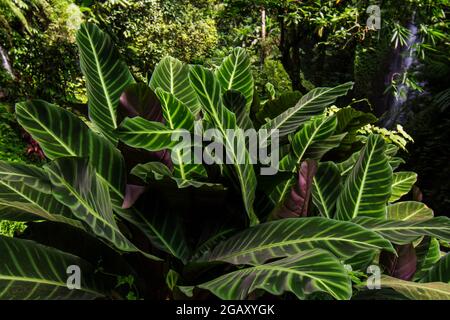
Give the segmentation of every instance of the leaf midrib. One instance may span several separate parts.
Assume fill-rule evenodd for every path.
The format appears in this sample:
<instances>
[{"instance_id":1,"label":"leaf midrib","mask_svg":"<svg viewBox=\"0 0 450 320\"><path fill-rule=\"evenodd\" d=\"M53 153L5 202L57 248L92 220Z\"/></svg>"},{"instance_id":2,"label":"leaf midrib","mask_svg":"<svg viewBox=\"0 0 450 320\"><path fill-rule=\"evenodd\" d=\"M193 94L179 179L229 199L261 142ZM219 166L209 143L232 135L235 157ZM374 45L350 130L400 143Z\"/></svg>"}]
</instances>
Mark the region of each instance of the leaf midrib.
<instances>
[{"instance_id":1,"label":"leaf midrib","mask_svg":"<svg viewBox=\"0 0 450 320\"><path fill-rule=\"evenodd\" d=\"M107 102L108 108L108 110L110 114L114 130L115 129L117 128L117 123L115 117L115 112L110 99L103 76L103 73L100 67L100 62L99 62L95 47L89 32L85 32L88 38L96 64L97 71L99 76L104 94Z\"/></svg>"}]
</instances>

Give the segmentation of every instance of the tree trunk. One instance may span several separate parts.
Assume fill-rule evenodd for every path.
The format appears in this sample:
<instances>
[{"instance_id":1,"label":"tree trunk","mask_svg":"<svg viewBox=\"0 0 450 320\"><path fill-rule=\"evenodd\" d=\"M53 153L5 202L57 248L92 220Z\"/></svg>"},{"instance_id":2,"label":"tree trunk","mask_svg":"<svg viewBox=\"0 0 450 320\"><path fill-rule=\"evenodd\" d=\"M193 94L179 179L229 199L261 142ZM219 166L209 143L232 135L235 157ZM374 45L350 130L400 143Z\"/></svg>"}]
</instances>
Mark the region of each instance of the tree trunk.
<instances>
[{"instance_id":1,"label":"tree trunk","mask_svg":"<svg viewBox=\"0 0 450 320\"><path fill-rule=\"evenodd\" d=\"M267 55L266 48L266 14L265 7L261 7L261 56L260 58L261 66L264 66L265 59Z\"/></svg>"},{"instance_id":2,"label":"tree trunk","mask_svg":"<svg viewBox=\"0 0 450 320\"><path fill-rule=\"evenodd\" d=\"M302 36L300 32L300 26L293 25L286 26L283 19L283 15L281 13L279 20L281 33L280 38L279 48L281 53L281 61L292 83L292 89L297 90L304 94L308 90L301 84L301 56L300 58L301 51L300 44L302 40Z\"/></svg>"}]
</instances>

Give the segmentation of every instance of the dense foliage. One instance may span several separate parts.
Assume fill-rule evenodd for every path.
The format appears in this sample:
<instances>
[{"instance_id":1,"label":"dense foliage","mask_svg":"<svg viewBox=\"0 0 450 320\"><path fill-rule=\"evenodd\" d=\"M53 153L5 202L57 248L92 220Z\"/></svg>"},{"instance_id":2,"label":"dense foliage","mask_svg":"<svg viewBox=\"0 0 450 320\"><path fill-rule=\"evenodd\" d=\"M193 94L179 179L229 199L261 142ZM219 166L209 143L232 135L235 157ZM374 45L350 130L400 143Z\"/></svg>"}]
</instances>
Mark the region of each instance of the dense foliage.
<instances>
[{"instance_id":1,"label":"dense foliage","mask_svg":"<svg viewBox=\"0 0 450 320\"><path fill-rule=\"evenodd\" d=\"M441 251L450 240L450 220L446 217L434 217L433 211L419 201L403 201L417 179L416 173L396 170L402 161L396 154L408 137L399 127L396 133L374 126L375 116L347 107L331 106L354 86L351 82L332 87L314 88L285 110L266 118L261 125L255 120L255 111L264 113L265 105L254 105L254 82L248 56L242 48L236 48L214 71L199 65L189 66L170 56L160 60L148 83L136 82L128 68L121 60L108 35L93 24L82 24L76 37L89 100L89 121L44 100L29 100L16 104L17 120L39 144L50 161L42 167L6 161L0 161L0 218L29 222L31 231L23 238L0 237L0 281L2 298L177 298L184 297L207 298L209 292L222 299L258 298L266 295L314 299L346 299L366 297L380 292L365 287L367 267L374 264L382 267L381 288L395 291L398 298L421 299L450 299L448 254L441 257ZM207 128L214 128L229 153L233 163L189 163L184 153L170 137L183 129L201 135L195 124L200 118ZM250 160L251 148L239 130L231 141L226 129L276 129L279 133L281 157L279 172L274 176L266 176ZM67 266L81 267L83 275L79 289L71 290L66 287ZM204 140L198 147L210 158L216 156ZM272 140L265 136L263 146L268 146Z\"/></svg>"}]
</instances>

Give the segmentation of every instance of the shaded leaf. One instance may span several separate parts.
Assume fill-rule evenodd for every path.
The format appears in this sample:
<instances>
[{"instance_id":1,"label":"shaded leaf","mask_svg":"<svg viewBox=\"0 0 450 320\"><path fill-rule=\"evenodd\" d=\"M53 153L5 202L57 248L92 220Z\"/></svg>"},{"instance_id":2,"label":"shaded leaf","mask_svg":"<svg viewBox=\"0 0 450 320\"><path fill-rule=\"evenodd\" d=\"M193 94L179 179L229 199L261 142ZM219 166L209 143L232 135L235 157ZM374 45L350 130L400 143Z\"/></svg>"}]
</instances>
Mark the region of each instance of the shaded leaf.
<instances>
[{"instance_id":1,"label":"shaded leaf","mask_svg":"<svg viewBox=\"0 0 450 320\"><path fill-rule=\"evenodd\" d=\"M315 292L325 292L337 299L350 299L351 295L351 281L346 271L341 263L335 257L325 250L316 249L297 253L286 258L269 263L239 270L222 276L197 286L199 288L205 289L210 291L220 298L226 300L248 299L248 295L259 289L266 291L273 295L280 295L286 292L292 292L300 299L304 299L308 295Z\"/></svg>"},{"instance_id":2,"label":"shaded leaf","mask_svg":"<svg viewBox=\"0 0 450 320\"><path fill-rule=\"evenodd\" d=\"M257 265L272 259L289 256L300 251L317 248L327 249L338 257L343 258L348 258L358 253L377 249L394 250L389 242L374 232L361 227L353 223L316 217L306 219L290 218L273 221L250 228L239 233L218 245L211 253L203 257L198 261L222 261L234 264L246 264Z\"/></svg>"},{"instance_id":3,"label":"shaded leaf","mask_svg":"<svg viewBox=\"0 0 450 320\"><path fill-rule=\"evenodd\" d=\"M91 265L78 257L52 248L41 245L31 241L0 236L0 277L0 299L41 300L50 300L93 299L105 296L101 282L95 278L94 271ZM67 288L68 276L67 270L69 266L78 266L82 273L80 280L80 289L75 289L71 290Z\"/></svg>"}]
</instances>

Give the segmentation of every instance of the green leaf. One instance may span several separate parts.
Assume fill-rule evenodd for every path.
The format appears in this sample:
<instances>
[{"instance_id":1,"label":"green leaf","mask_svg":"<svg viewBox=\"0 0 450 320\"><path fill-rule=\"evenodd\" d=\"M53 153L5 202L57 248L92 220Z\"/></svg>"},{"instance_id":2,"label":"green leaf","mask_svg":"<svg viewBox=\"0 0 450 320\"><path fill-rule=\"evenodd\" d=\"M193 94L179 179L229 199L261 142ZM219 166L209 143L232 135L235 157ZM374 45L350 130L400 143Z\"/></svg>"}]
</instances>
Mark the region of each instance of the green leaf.
<instances>
[{"instance_id":1,"label":"green leaf","mask_svg":"<svg viewBox=\"0 0 450 320\"><path fill-rule=\"evenodd\" d=\"M390 196L389 202L394 202L400 199L403 195L407 194L415 183L417 179L417 174L413 172L397 172L393 174L393 180L391 198Z\"/></svg>"},{"instance_id":2,"label":"green leaf","mask_svg":"<svg viewBox=\"0 0 450 320\"><path fill-rule=\"evenodd\" d=\"M179 188L192 187L198 188L205 187L211 187L220 189L224 189L224 186L220 184L187 179L181 179L174 176L172 172L167 166L160 162L148 162L150 163L140 164L136 165L131 171L131 173L146 182L162 180L165 178L169 178L176 182Z\"/></svg>"},{"instance_id":3,"label":"green leaf","mask_svg":"<svg viewBox=\"0 0 450 320\"><path fill-rule=\"evenodd\" d=\"M16 104L16 112L19 123L27 130L43 149L48 158L55 159L62 157L88 157L90 163L95 169L100 180L108 184L111 191L111 199L115 212L131 223L136 225L146 236L153 240L163 235L152 225L148 225L149 221L144 215L136 210L130 212L121 208L124 199L125 183L124 160L119 151L109 141L90 130L86 124L70 112L41 100L34 100ZM42 200L39 205L52 206L56 203L64 208L60 203L54 200ZM177 246L168 239L160 239L156 242ZM53 214L65 211L55 208L55 212L49 211ZM166 248L166 251L173 252L174 248ZM61 127L61 123L66 124Z\"/></svg>"},{"instance_id":4,"label":"green leaf","mask_svg":"<svg viewBox=\"0 0 450 320\"><path fill-rule=\"evenodd\" d=\"M419 283L406 281L394 278L388 276L382 275L381 280L381 287L386 288L391 288L403 295L413 300L450 300L450 284L440 282L424 283Z\"/></svg>"},{"instance_id":5,"label":"green leaf","mask_svg":"<svg viewBox=\"0 0 450 320\"><path fill-rule=\"evenodd\" d=\"M90 162L93 166L100 177L107 182L112 191L119 195L123 194L125 186L125 176L124 163L121 153L109 141L90 130L87 125L72 113L57 106L46 102L42 100L33 100L16 104L16 113L19 124L25 128L39 144L48 158L52 160L62 157L69 157L73 156L82 157L88 157Z\"/></svg>"},{"instance_id":6,"label":"green leaf","mask_svg":"<svg viewBox=\"0 0 450 320\"><path fill-rule=\"evenodd\" d=\"M317 88L309 92L301 98L299 102L293 107L287 110L261 127L264 129L269 129L279 130L279 137L282 138L296 131L301 125L309 120L312 116L322 114L326 107L335 102L338 97L346 95L347 93L353 86L352 81L333 88Z\"/></svg>"},{"instance_id":7,"label":"green leaf","mask_svg":"<svg viewBox=\"0 0 450 320\"><path fill-rule=\"evenodd\" d=\"M377 249L394 250L390 243L374 232L350 222L339 221L318 217L311 218L288 218L261 224L243 231L237 234L220 244L209 254L198 261L222 261L234 264L245 264L258 265L272 259L289 256L308 249L320 248L328 250L340 258L348 258L358 253Z\"/></svg>"},{"instance_id":8,"label":"green leaf","mask_svg":"<svg viewBox=\"0 0 450 320\"><path fill-rule=\"evenodd\" d=\"M113 131L118 127L117 118L117 109L122 91L130 84L135 82L126 64L122 61L108 34L100 30L96 25L89 23L82 23L77 34L76 40L79 48L81 69L85 77L89 104L89 116L92 121L111 142L116 143L117 139Z\"/></svg>"},{"instance_id":9,"label":"green leaf","mask_svg":"<svg viewBox=\"0 0 450 320\"><path fill-rule=\"evenodd\" d=\"M165 118L167 127L172 130L181 129L185 129L191 132L194 128L194 117L187 107L184 106L181 101L177 99L174 95L159 88L157 88L156 93L160 100L164 118ZM195 177L206 176L206 171L201 164L187 163L183 160L183 153L181 148L175 148L172 152L172 158L177 158L177 163L174 164L174 176L181 179L182 181L192 179Z\"/></svg>"},{"instance_id":10,"label":"green leaf","mask_svg":"<svg viewBox=\"0 0 450 320\"><path fill-rule=\"evenodd\" d=\"M256 114L256 118L260 124L264 124L266 121L266 119L272 119L288 109L294 107L303 95L298 91L294 91L292 92L287 92L283 93L278 97L276 99L267 101Z\"/></svg>"},{"instance_id":11,"label":"green leaf","mask_svg":"<svg viewBox=\"0 0 450 320\"><path fill-rule=\"evenodd\" d=\"M448 241L450 240L450 219L446 217L437 217L432 219L421 221L414 221L384 220L366 217L359 217L351 221L370 230L378 233L388 240L398 244L408 244L416 240L422 236L429 236Z\"/></svg>"},{"instance_id":12,"label":"green leaf","mask_svg":"<svg viewBox=\"0 0 450 320\"><path fill-rule=\"evenodd\" d=\"M5 208L13 207L15 211L19 210L17 217L3 207L0 213L0 219L11 220L20 220L24 218L30 221L36 219L40 220L44 219L50 221L66 223L79 228L83 228L82 224L74 217L70 209L57 201L53 194L49 193L49 194L41 192L20 182L8 182L5 180L0 180L0 204L7 207ZM28 215L24 216L23 212L31 214L32 216Z\"/></svg>"},{"instance_id":13,"label":"green leaf","mask_svg":"<svg viewBox=\"0 0 450 320\"><path fill-rule=\"evenodd\" d=\"M131 147L144 149L150 151L159 151L173 148L180 143L179 141L171 138L186 132L182 129L175 130L169 128L160 122L150 121L140 117L135 117L133 118L125 118L116 132L120 140Z\"/></svg>"},{"instance_id":14,"label":"green leaf","mask_svg":"<svg viewBox=\"0 0 450 320\"><path fill-rule=\"evenodd\" d=\"M161 209L158 199L153 199L146 208L146 214L144 214L139 210L132 208L120 212L116 211L122 218L133 224L144 233L155 247L179 259L185 264L190 257L191 253L184 231L182 221L176 213Z\"/></svg>"},{"instance_id":15,"label":"green leaf","mask_svg":"<svg viewBox=\"0 0 450 320\"><path fill-rule=\"evenodd\" d=\"M190 81L196 92L202 107L203 112L207 115L207 118L222 135L224 146L227 153L231 159L236 176L239 183L244 204L247 213L251 224L254 225L259 222L257 217L254 212L253 203L255 198L256 184L256 177L253 166L250 162L250 157L245 145L245 139L242 130L237 130L236 120L236 116L222 104L220 88L219 84L213 73L209 70L200 66L192 67L189 75ZM234 139L230 139L227 129L235 129L235 134Z\"/></svg>"},{"instance_id":16,"label":"green leaf","mask_svg":"<svg viewBox=\"0 0 450 320\"><path fill-rule=\"evenodd\" d=\"M387 158L384 152L385 146L384 139L378 135L371 135L363 149L356 164L344 182L344 187L337 200L337 205L336 218L339 220L350 220L358 216L366 216L378 218L386 218L386 204L390 196L392 179L392 170L388 163Z\"/></svg>"},{"instance_id":17,"label":"green leaf","mask_svg":"<svg viewBox=\"0 0 450 320\"><path fill-rule=\"evenodd\" d=\"M16 221L21 222L26 222L42 220L44 218L42 218L35 214L27 212L27 211L11 206L7 203L2 203L0 199L0 220Z\"/></svg>"},{"instance_id":18,"label":"green leaf","mask_svg":"<svg viewBox=\"0 0 450 320\"><path fill-rule=\"evenodd\" d=\"M67 157L55 160L44 167L48 174L53 186L53 192L57 200L71 208L74 215L79 219L86 223L96 235L111 242L117 248L123 251L134 252L140 251L122 234L114 218L111 201L106 183L98 179L93 168L88 162L86 158ZM150 255L146 255L150 258L159 260L160 259Z\"/></svg>"},{"instance_id":19,"label":"green leaf","mask_svg":"<svg viewBox=\"0 0 450 320\"><path fill-rule=\"evenodd\" d=\"M49 180L44 170L38 167L31 165L12 162L0 161L0 179L4 181L13 182L21 182L32 188L40 191L44 193L51 193L51 185Z\"/></svg>"},{"instance_id":20,"label":"green leaf","mask_svg":"<svg viewBox=\"0 0 450 320\"><path fill-rule=\"evenodd\" d=\"M222 96L224 106L236 114L237 119L237 126L241 128L246 130L255 128L254 127L253 123L250 117L249 111L246 108L246 101L244 96L240 92L233 90L227 90Z\"/></svg>"},{"instance_id":21,"label":"green leaf","mask_svg":"<svg viewBox=\"0 0 450 320\"><path fill-rule=\"evenodd\" d=\"M332 162L326 162L320 164L317 172L313 180L313 188L312 192L313 200L314 205L317 207L320 213L324 217L329 218L333 218L335 211L336 201L338 196L341 189L341 179L339 170L337 166Z\"/></svg>"},{"instance_id":22,"label":"green leaf","mask_svg":"<svg viewBox=\"0 0 450 320\"><path fill-rule=\"evenodd\" d=\"M449 255L448 253L444 256L431 268L423 279L420 281L424 283L429 282L442 282L450 284L450 253Z\"/></svg>"},{"instance_id":23,"label":"green leaf","mask_svg":"<svg viewBox=\"0 0 450 320\"><path fill-rule=\"evenodd\" d=\"M193 115L196 116L201 108L194 90L190 85L189 80L189 66L174 58L167 56L162 59L156 66L149 83L150 88L155 92L159 88L174 95L184 105L189 108Z\"/></svg>"},{"instance_id":24,"label":"green leaf","mask_svg":"<svg viewBox=\"0 0 450 320\"><path fill-rule=\"evenodd\" d=\"M251 72L251 65L250 60L244 48L235 48L231 54L227 57L224 60L215 73L223 93L228 90L235 90L241 93L245 98L246 103L245 106L245 110L249 112L253 100L254 84L253 76Z\"/></svg>"},{"instance_id":25,"label":"green leaf","mask_svg":"<svg viewBox=\"0 0 450 320\"><path fill-rule=\"evenodd\" d=\"M0 300L4 299L25 300L50 300L93 299L105 296L104 295L101 283L94 276L94 270L88 263L76 256L48 247L41 245L31 241L0 236L0 277ZM77 266L81 269L80 285L80 289L76 289L70 290L67 286L69 274L67 272L69 266Z\"/></svg>"},{"instance_id":26,"label":"green leaf","mask_svg":"<svg viewBox=\"0 0 450 320\"><path fill-rule=\"evenodd\" d=\"M295 174L297 171L301 162L307 158L310 158L314 160L320 160L321 154L316 153L310 154L309 151L314 144L318 144L332 135L336 127L336 117L328 117L320 116L312 119L305 124L300 131L296 133L291 144L291 152L282 159L280 163L280 171L288 171L292 173L292 177L278 184L270 196L274 204L278 205L282 203L293 184L295 180Z\"/></svg>"},{"instance_id":27,"label":"green leaf","mask_svg":"<svg viewBox=\"0 0 450 320\"><path fill-rule=\"evenodd\" d=\"M197 286L199 288L208 290L223 300L243 300L248 298L248 295L259 289L266 291L273 295L280 295L286 292L292 292L300 299L304 299L308 295L315 292L325 292L337 299L342 300L350 299L352 293L351 282L346 270L336 257L324 250L317 249L304 251L274 262L243 269L229 273Z\"/></svg>"},{"instance_id":28,"label":"green leaf","mask_svg":"<svg viewBox=\"0 0 450 320\"><path fill-rule=\"evenodd\" d=\"M408 201L404 202L401 202L390 205L387 208L387 219L395 220L410 221L418 221L430 219L434 217L433 211L424 204L420 202L412 201Z\"/></svg>"},{"instance_id":29,"label":"green leaf","mask_svg":"<svg viewBox=\"0 0 450 320\"><path fill-rule=\"evenodd\" d=\"M415 247L417 258L417 270L412 281L416 281L422 279L434 265L434 264L438 262L441 257L440 246L439 241L434 238L426 237L419 245Z\"/></svg>"}]
</instances>

